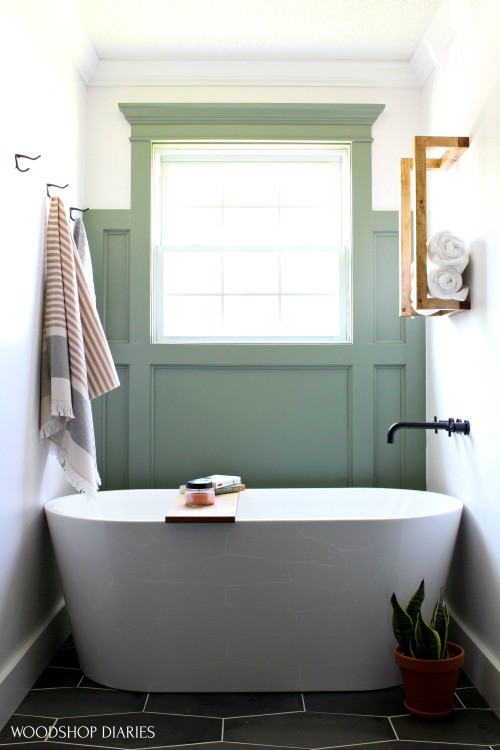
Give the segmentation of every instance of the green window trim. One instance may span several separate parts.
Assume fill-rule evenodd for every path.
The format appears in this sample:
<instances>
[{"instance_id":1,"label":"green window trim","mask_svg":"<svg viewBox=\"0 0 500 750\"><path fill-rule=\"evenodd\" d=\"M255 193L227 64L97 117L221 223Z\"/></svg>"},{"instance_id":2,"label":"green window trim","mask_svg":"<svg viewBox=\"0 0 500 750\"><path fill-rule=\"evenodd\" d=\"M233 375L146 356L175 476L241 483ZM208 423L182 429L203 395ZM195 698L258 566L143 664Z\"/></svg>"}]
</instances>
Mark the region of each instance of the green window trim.
<instances>
[{"instance_id":1,"label":"green window trim","mask_svg":"<svg viewBox=\"0 0 500 750\"><path fill-rule=\"evenodd\" d=\"M177 137L185 138L185 126L196 127L221 126L247 129L256 125L260 130L271 126L285 126L289 128L317 127L325 129L338 128L347 128L353 137L371 137L371 127L385 108L383 104L338 103L326 104L268 104L190 103L186 104L168 103L121 103L117 106L132 127L132 138L155 139L173 135L173 131L177 128ZM331 131L324 137L332 137ZM239 137L252 137L249 135L242 136L241 131Z\"/></svg>"},{"instance_id":2,"label":"green window trim","mask_svg":"<svg viewBox=\"0 0 500 750\"><path fill-rule=\"evenodd\" d=\"M385 107L381 104L206 104L120 103L119 108L131 127L132 169L131 213L133 237L138 237L130 260L137 263L136 277L141 289L137 299L142 301L151 291L151 232L150 225L153 145L166 140L285 140L336 141L350 144L351 149L352 187L352 343L372 340L363 312L365 294L362 269L370 270L371 234L371 160L372 126ZM253 350L251 361L268 347L286 347L289 363L314 363L319 349L325 346L346 347L352 344L277 343L273 344L212 344L158 344L171 350L189 346L196 361L206 361L206 347L217 348L216 361L230 362L242 347L251 346ZM139 342L151 341L153 310L147 305L147 316L143 305L131 313ZM168 359L176 357L172 350Z\"/></svg>"}]
</instances>

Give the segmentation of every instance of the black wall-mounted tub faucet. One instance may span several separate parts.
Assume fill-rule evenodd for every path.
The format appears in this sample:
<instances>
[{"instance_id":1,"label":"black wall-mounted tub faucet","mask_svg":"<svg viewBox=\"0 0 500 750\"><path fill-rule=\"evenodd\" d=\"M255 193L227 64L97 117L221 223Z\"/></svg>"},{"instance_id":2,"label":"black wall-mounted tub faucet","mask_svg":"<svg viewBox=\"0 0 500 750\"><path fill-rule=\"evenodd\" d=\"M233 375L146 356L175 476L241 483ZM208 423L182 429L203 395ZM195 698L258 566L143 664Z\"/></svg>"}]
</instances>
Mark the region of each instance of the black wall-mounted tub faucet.
<instances>
[{"instance_id":1,"label":"black wall-mounted tub faucet","mask_svg":"<svg viewBox=\"0 0 500 750\"><path fill-rule=\"evenodd\" d=\"M398 422L393 424L389 429L387 435L387 443L394 444L395 433L400 429L425 429L423 430L433 429L437 435L438 430L447 430L449 438L454 433L460 433L468 436L470 432L470 425L469 421L465 420L449 418L448 420L438 420L435 416L433 422Z\"/></svg>"}]
</instances>

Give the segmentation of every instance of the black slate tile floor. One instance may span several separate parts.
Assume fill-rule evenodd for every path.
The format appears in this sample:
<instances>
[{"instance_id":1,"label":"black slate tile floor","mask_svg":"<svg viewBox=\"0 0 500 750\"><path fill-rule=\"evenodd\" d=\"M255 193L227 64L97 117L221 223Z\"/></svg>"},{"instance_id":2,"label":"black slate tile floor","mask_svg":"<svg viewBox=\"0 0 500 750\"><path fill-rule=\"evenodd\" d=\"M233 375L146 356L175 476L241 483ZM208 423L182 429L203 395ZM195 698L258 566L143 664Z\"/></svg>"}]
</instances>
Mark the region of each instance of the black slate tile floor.
<instances>
[{"instance_id":1,"label":"black slate tile floor","mask_svg":"<svg viewBox=\"0 0 500 750\"><path fill-rule=\"evenodd\" d=\"M402 689L398 687L378 691L352 692L202 694L138 693L110 689L97 684L81 673L73 643L70 638L59 651L0 733L0 749L53 750L87 750L91 748L178 750L329 750L353 746L359 750L500 750L500 721L465 674L461 674L455 695L457 709L451 719L428 723L417 719L404 711Z\"/></svg>"}]
</instances>

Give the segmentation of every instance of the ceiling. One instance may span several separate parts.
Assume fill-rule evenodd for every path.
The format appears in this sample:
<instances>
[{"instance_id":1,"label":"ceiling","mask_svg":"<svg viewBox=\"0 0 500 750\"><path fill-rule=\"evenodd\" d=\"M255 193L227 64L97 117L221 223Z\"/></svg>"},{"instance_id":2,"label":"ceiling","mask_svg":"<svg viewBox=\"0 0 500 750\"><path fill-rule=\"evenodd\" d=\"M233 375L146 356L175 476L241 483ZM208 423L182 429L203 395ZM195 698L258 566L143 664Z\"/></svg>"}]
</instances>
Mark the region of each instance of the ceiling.
<instances>
[{"instance_id":1,"label":"ceiling","mask_svg":"<svg viewBox=\"0 0 500 750\"><path fill-rule=\"evenodd\" d=\"M278 61L333 61L337 60L389 62L410 60L442 0L73 0L75 8L100 60L139 61L263 60Z\"/></svg>"}]
</instances>

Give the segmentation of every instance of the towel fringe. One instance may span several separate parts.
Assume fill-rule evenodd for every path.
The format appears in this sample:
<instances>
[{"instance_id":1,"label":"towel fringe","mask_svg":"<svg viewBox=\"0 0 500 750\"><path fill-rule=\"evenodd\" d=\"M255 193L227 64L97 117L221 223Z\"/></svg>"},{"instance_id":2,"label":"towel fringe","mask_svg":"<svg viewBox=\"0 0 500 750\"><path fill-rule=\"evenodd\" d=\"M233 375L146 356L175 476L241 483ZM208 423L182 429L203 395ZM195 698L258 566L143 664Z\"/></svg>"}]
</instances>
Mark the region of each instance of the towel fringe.
<instances>
[{"instance_id":1,"label":"towel fringe","mask_svg":"<svg viewBox=\"0 0 500 750\"><path fill-rule=\"evenodd\" d=\"M58 416L62 417L75 418L71 404L67 402L63 401L51 401L51 415L56 417Z\"/></svg>"},{"instance_id":2,"label":"towel fringe","mask_svg":"<svg viewBox=\"0 0 500 750\"><path fill-rule=\"evenodd\" d=\"M65 425L64 423L63 426L59 420L61 418L57 418L49 420L40 427L39 435L40 441L44 438L48 438L64 429Z\"/></svg>"},{"instance_id":3,"label":"towel fringe","mask_svg":"<svg viewBox=\"0 0 500 750\"><path fill-rule=\"evenodd\" d=\"M76 488L78 492L94 494L98 491L98 488L101 484L101 480L96 468L95 470L96 486L94 486L79 474L68 464L66 452L56 443L49 441L47 445L48 452L56 457L65 473L65 477L69 483Z\"/></svg>"}]
</instances>

